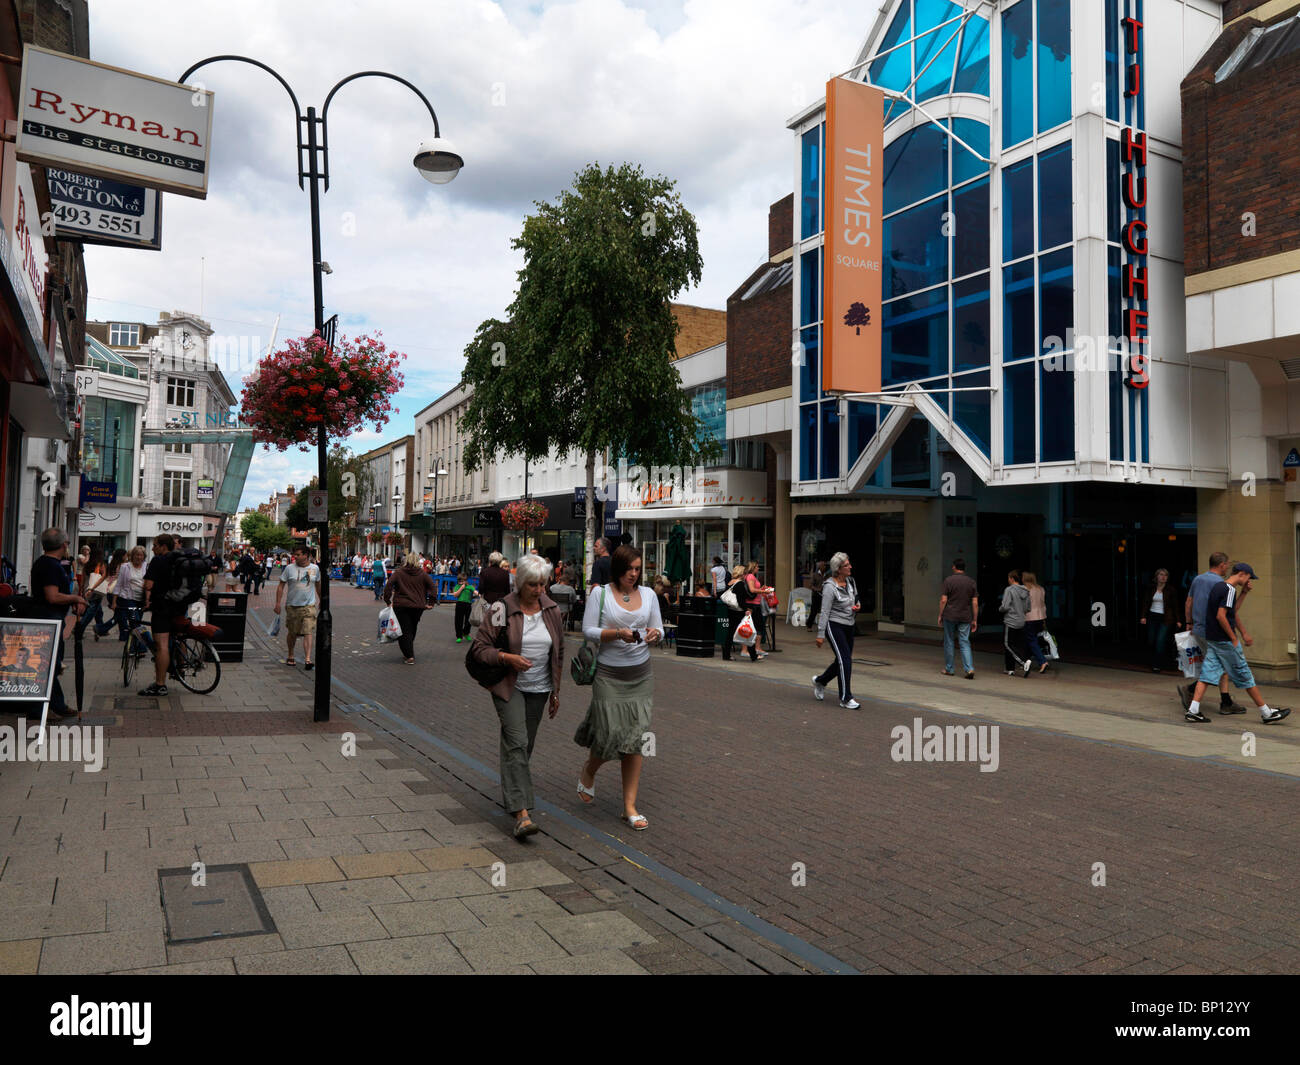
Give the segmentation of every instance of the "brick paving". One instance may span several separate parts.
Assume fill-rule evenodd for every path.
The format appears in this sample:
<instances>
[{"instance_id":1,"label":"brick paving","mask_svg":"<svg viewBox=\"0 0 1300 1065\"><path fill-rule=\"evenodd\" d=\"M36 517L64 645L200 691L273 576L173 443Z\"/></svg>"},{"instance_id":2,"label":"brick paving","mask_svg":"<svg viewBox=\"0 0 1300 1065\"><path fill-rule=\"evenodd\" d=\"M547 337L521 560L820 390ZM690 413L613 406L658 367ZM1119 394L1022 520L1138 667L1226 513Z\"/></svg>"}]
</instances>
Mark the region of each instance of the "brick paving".
<instances>
[{"instance_id":1,"label":"brick paving","mask_svg":"<svg viewBox=\"0 0 1300 1065\"><path fill-rule=\"evenodd\" d=\"M1219 719L1198 734L1179 721L1172 679L1070 669L1053 681L1007 679L976 663L982 677L967 688L939 675L934 650L861 642L857 654L889 665L858 668L860 713L814 701L799 673L813 657L797 638L781 645L792 649L759 665L693 662L655 653L657 755L646 763L640 805L653 827L635 835L620 827L616 768L602 769L595 806L584 810L572 795L582 755L570 737L585 708L585 695L565 681L559 718L542 724L533 761L538 793L600 833L607 833L865 972L1281 972L1300 966L1300 938L1286 886L1300 875L1289 810L1297 787L1291 773L1300 737L1285 725L1263 730L1252 717ZM488 698L464 673L447 608L425 617L417 642L417 667L403 666L395 649L373 645L374 607L368 593L337 590L336 676L472 758L495 765L498 726ZM958 721L938 708L978 715L965 721L1002 723L999 770L981 774L975 764L894 763L889 756L894 725ZM444 752L398 732L391 738L481 791L485 808L495 799L495 786ZM1243 729L1258 733L1259 755L1248 759L1239 750ZM806 887L791 884L796 862L806 865ZM681 938L699 946L709 935L690 928ZM562 840L564 832L542 814L545 831ZM1093 886L1095 863L1104 864L1105 886Z\"/></svg>"}]
</instances>

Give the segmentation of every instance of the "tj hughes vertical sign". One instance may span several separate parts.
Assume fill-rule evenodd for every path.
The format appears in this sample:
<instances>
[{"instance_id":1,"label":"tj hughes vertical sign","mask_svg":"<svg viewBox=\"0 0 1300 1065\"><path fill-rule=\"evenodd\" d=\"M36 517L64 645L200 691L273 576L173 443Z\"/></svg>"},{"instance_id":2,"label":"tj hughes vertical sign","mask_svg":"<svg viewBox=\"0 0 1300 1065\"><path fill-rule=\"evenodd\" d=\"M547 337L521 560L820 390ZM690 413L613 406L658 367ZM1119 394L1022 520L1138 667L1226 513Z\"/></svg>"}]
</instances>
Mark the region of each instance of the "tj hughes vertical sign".
<instances>
[{"instance_id":1,"label":"tj hughes vertical sign","mask_svg":"<svg viewBox=\"0 0 1300 1065\"><path fill-rule=\"evenodd\" d=\"M822 388L829 392L878 392L881 386L881 340L882 248L881 195L883 187L883 92L863 83L836 77L827 84L825 143L825 212L822 365Z\"/></svg>"}]
</instances>

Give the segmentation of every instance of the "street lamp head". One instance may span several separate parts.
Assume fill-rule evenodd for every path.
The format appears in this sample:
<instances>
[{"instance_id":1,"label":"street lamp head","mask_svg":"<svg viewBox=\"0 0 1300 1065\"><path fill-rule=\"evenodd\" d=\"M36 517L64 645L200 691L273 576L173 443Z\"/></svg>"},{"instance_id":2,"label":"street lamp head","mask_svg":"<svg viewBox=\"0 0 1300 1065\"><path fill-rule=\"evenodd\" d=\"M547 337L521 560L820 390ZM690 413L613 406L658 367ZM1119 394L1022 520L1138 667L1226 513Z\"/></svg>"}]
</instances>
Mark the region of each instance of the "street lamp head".
<instances>
[{"instance_id":1,"label":"street lamp head","mask_svg":"<svg viewBox=\"0 0 1300 1065\"><path fill-rule=\"evenodd\" d=\"M463 159L449 140L439 137L420 143L413 160L414 165L424 178L433 184L443 184L452 181L464 165Z\"/></svg>"}]
</instances>

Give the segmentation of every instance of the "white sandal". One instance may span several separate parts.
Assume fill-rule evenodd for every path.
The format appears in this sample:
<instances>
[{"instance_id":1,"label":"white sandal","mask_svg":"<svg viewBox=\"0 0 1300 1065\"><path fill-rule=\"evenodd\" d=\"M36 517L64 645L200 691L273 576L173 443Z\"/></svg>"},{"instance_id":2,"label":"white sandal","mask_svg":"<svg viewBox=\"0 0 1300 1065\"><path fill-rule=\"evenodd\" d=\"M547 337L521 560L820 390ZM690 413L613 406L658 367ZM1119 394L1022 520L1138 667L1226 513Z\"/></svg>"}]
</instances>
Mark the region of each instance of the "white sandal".
<instances>
[{"instance_id":1,"label":"white sandal","mask_svg":"<svg viewBox=\"0 0 1300 1065\"><path fill-rule=\"evenodd\" d=\"M631 816L625 815L623 818L624 823L633 829L639 831L644 830L648 828L648 820L642 815L636 814Z\"/></svg>"},{"instance_id":2,"label":"white sandal","mask_svg":"<svg viewBox=\"0 0 1300 1065\"><path fill-rule=\"evenodd\" d=\"M594 788L594 780L592 789L585 787L579 779L577 786L577 792L579 797L584 804L590 804L595 801L596 795Z\"/></svg>"}]
</instances>

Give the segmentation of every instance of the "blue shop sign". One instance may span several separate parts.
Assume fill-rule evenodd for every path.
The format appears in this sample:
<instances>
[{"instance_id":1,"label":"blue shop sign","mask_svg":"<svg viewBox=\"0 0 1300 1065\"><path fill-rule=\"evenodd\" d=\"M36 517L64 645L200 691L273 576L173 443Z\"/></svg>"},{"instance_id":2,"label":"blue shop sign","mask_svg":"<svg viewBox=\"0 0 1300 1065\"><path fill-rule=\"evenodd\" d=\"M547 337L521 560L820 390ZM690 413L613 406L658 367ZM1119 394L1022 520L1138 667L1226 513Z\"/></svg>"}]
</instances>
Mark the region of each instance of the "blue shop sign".
<instances>
[{"instance_id":1,"label":"blue shop sign","mask_svg":"<svg viewBox=\"0 0 1300 1065\"><path fill-rule=\"evenodd\" d=\"M89 504L117 504L117 483L113 481L90 481L83 475L81 479L79 506L83 508Z\"/></svg>"}]
</instances>

